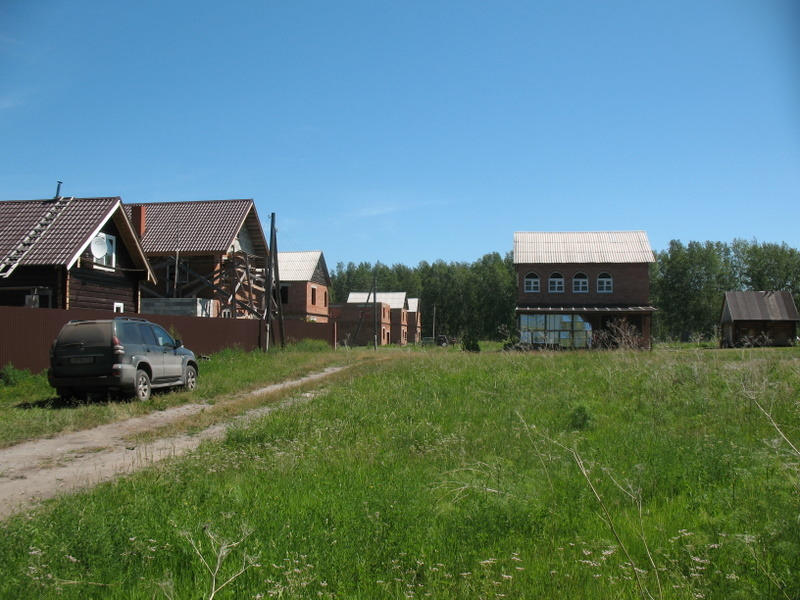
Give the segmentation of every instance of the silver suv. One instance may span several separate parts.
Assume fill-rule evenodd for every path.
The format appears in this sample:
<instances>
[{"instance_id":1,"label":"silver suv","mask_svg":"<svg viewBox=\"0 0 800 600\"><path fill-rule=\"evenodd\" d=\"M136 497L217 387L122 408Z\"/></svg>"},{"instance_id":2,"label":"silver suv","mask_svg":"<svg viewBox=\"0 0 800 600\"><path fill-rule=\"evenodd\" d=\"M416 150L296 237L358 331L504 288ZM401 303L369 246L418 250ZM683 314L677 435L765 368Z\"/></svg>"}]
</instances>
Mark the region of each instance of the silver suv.
<instances>
[{"instance_id":1,"label":"silver suv","mask_svg":"<svg viewBox=\"0 0 800 600\"><path fill-rule=\"evenodd\" d=\"M68 398L80 393L102 392L119 394L145 401L149 399L153 388L181 386L193 390L197 381L198 366L194 353L183 347L181 340L175 340L160 326L144 319L121 317L107 320L74 320L65 324L52 346L50 356L51 367L48 371L48 381L62 398Z\"/></svg>"}]
</instances>

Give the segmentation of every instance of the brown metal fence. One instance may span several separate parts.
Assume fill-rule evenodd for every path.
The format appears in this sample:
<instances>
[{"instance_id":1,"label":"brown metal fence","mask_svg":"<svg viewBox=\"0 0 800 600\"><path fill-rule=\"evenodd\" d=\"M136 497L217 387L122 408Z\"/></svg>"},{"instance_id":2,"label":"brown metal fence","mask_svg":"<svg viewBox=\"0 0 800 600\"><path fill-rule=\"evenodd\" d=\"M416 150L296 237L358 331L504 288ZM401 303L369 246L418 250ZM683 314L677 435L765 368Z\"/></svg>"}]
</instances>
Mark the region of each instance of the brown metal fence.
<instances>
[{"instance_id":1,"label":"brown metal fence","mask_svg":"<svg viewBox=\"0 0 800 600\"><path fill-rule=\"evenodd\" d=\"M49 350L62 326L71 319L102 319L123 316L145 318L161 325L181 339L186 347L198 354L211 354L225 348L236 347L249 351L264 347L266 340L262 322L258 320L211 318L147 314L123 314L106 311L71 309L70 310L0 306L0 368L9 363L16 368L39 372L49 367ZM335 323L318 324L287 321L286 339L322 339L335 347L336 333Z\"/></svg>"}]
</instances>

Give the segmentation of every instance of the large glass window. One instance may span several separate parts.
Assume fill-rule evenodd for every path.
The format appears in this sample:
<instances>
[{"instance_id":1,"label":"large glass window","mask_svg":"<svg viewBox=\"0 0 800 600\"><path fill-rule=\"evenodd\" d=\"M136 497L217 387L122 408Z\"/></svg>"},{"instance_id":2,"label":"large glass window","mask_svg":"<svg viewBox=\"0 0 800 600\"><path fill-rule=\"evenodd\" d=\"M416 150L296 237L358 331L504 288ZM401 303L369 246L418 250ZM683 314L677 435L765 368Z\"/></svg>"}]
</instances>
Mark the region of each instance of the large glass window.
<instances>
[{"instance_id":1,"label":"large glass window","mask_svg":"<svg viewBox=\"0 0 800 600\"><path fill-rule=\"evenodd\" d=\"M585 293L589 291L588 276L584 273L577 273L573 278L573 293Z\"/></svg>"},{"instance_id":2,"label":"large glass window","mask_svg":"<svg viewBox=\"0 0 800 600\"><path fill-rule=\"evenodd\" d=\"M602 272L598 277L597 282L597 291L601 293L609 293L613 292L613 278L610 273L606 272Z\"/></svg>"},{"instance_id":3,"label":"large glass window","mask_svg":"<svg viewBox=\"0 0 800 600\"><path fill-rule=\"evenodd\" d=\"M525 275L524 282L524 291L528 293L540 292L540 279L538 274L532 272Z\"/></svg>"},{"instance_id":4,"label":"large glass window","mask_svg":"<svg viewBox=\"0 0 800 600\"><path fill-rule=\"evenodd\" d=\"M548 291L552 293L560 293L564 292L564 276L560 273L556 272L551 274L549 278L549 282Z\"/></svg>"},{"instance_id":5,"label":"large glass window","mask_svg":"<svg viewBox=\"0 0 800 600\"><path fill-rule=\"evenodd\" d=\"M546 315L541 314L519 315L521 342L535 346L542 346L568 348L586 348L590 346L592 326L579 315L571 314Z\"/></svg>"}]
</instances>

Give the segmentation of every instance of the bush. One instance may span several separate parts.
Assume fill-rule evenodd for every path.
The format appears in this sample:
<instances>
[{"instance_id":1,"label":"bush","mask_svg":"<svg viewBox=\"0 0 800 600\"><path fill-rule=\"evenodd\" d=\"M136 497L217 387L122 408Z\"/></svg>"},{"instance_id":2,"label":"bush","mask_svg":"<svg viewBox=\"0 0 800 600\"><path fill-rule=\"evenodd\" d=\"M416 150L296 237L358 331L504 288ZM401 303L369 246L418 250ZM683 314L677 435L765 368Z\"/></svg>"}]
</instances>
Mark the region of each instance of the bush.
<instances>
[{"instance_id":1,"label":"bush","mask_svg":"<svg viewBox=\"0 0 800 600\"><path fill-rule=\"evenodd\" d=\"M0 371L0 384L8 386L16 385L31 377L31 373L26 370L15 369L11 363L7 363Z\"/></svg>"}]
</instances>

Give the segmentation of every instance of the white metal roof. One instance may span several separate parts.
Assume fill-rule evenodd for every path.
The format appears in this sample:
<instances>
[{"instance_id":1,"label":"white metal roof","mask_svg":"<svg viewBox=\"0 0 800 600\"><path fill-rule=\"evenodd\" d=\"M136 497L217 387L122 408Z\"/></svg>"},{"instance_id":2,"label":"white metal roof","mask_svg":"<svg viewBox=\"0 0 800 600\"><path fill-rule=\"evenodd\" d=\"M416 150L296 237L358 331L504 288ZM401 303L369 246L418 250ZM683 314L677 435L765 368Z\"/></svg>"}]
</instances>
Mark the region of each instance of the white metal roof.
<instances>
[{"instance_id":1,"label":"white metal roof","mask_svg":"<svg viewBox=\"0 0 800 600\"><path fill-rule=\"evenodd\" d=\"M418 312L419 310L419 298L408 298L408 308L409 312Z\"/></svg>"},{"instance_id":2,"label":"white metal roof","mask_svg":"<svg viewBox=\"0 0 800 600\"><path fill-rule=\"evenodd\" d=\"M523 264L544 263L548 264L565 263L650 263L655 261L646 233L642 231L605 231L601 232L514 232L514 264Z\"/></svg>"},{"instance_id":3,"label":"white metal roof","mask_svg":"<svg viewBox=\"0 0 800 600\"><path fill-rule=\"evenodd\" d=\"M404 308L408 308L407 299L407 292L377 292L377 302L387 304L393 309ZM350 292L347 302L349 304L363 304L373 302L372 292Z\"/></svg>"},{"instance_id":4,"label":"white metal roof","mask_svg":"<svg viewBox=\"0 0 800 600\"><path fill-rule=\"evenodd\" d=\"M311 281L319 264L322 257L322 251L299 251L295 252L278 252L278 265L280 280L284 282L299 281Z\"/></svg>"}]
</instances>

